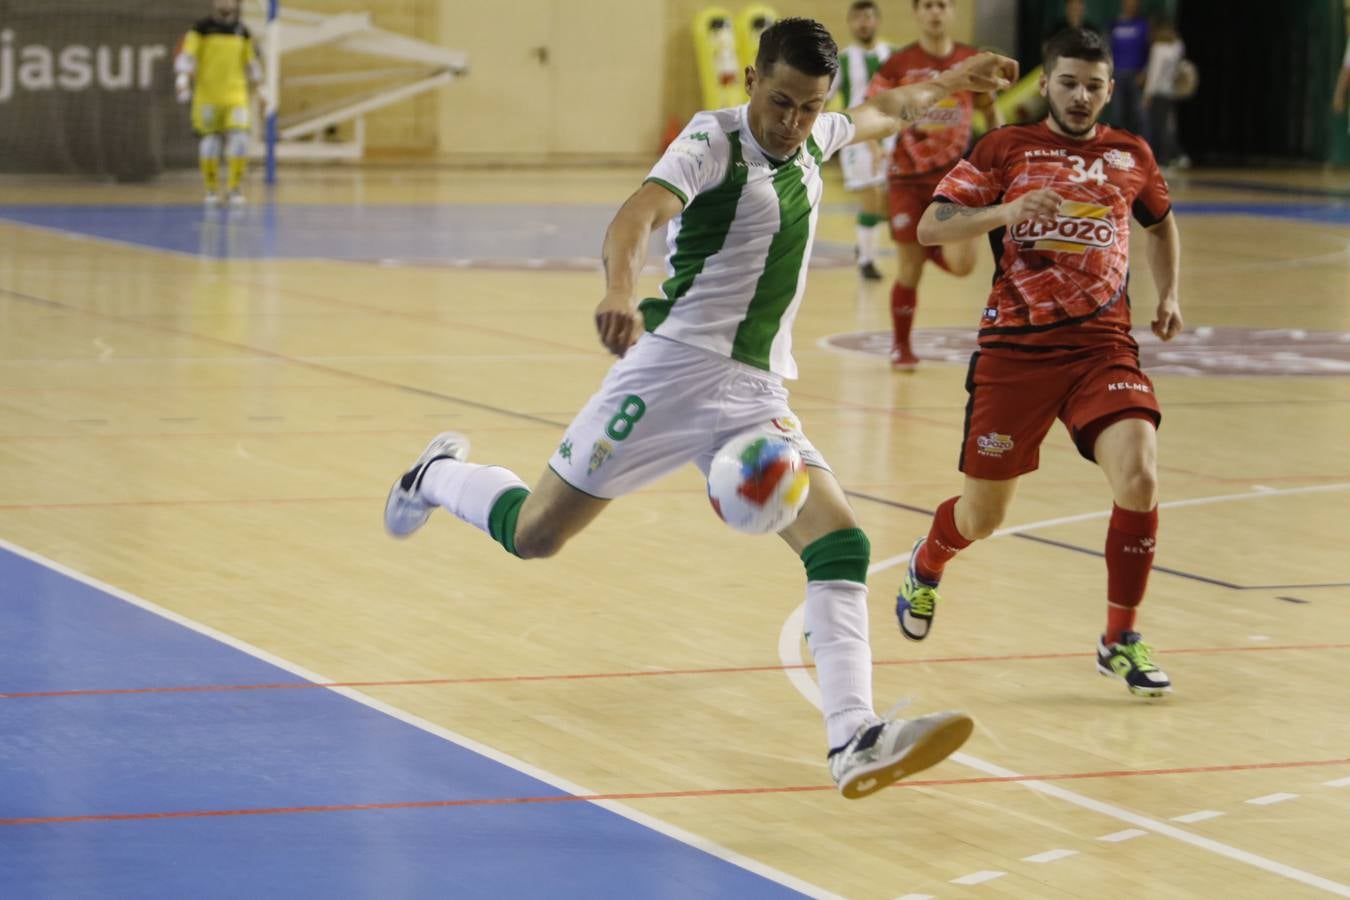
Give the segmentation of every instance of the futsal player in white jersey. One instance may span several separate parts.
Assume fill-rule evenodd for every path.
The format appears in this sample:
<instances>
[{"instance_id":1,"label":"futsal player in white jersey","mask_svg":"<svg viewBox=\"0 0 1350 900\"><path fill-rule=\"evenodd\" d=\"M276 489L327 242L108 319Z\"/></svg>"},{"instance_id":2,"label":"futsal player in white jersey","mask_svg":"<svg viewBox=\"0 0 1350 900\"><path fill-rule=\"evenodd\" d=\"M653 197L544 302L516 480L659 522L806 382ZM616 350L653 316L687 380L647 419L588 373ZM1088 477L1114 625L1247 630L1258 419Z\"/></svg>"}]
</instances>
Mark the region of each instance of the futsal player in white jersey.
<instances>
[{"instance_id":1,"label":"futsal player in white jersey","mask_svg":"<svg viewBox=\"0 0 1350 900\"><path fill-rule=\"evenodd\" d=\"M886 162L894 146L894 135L879 142L850 143L840 151L839 156L845 189L857 196L859 206L856 229L857 262L860 274L865 280L880 280L884 277L875 264L879 230L888 222L886 186ZM838 71L833 89L839 93L845 108L852 108L864 102L869 83L892 52L891 46L877 38L881 12L875 0L856 0L850 5L847 21L854 42L840 50Z\"/></svg>"},{"instance_id":2,"label":"futsal player in white jersey","mask_svg":"<svg viewBox=\"0 0 1350 900\"><path fill-rule=\"evenodd\" d=\"M780 534L807 568L805 627L822 692L832 777L846 797L861 797L940 761L962 744L973 727L967 715L948 711L906 720L884 720L874 713L866 605L869 544L826 461L801 431L782 382L798 374L791 350L791 327L803 294L822 190L820 165L845 145L892 135L950 93L1001 88L1017 76L1015 61L984 54L934 79L880 93L847 115L821 112L838 65L836 46L825 27L809 19L782 19L763 33L755 64L746 68L747 105L697 114L611 221L603 246L607 291L594 312L599 339L620 358L570 426L533 491L506 468L470 464L467 438L451 431L436 437L391 489L384 516L388 531L399 538L415 532L437 506L486 532L521 559L552 557L614 500L692 461L705 474L719 446L744 433L787 434L809 465L809 496L797 520ZM668 223L667 277L660 296L637 302L634 293L652 230Z\"/></svg>"}]
</instances>

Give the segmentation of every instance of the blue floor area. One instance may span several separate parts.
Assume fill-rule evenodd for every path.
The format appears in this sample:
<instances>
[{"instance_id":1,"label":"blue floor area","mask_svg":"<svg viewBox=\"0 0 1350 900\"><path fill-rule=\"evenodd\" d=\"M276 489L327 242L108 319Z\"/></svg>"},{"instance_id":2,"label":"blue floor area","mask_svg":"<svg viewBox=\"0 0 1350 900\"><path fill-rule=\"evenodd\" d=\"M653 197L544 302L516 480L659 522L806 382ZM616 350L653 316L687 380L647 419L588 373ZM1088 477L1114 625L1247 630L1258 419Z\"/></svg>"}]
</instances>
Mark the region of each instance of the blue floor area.
<instances>
[{"instance_id":1,"label":"blue floor area","mask_svg":"<svg viewBox=\"0 0 1350 900\"><path fill-rule=\"evenodd\" d=\"M32 824L3 824L10 819L251 810L337 805L566 796L556 788L335 693L318 688L50 697L3 696L28 692L200 685L306 683L297 676L0 547L0 874L0 897L218 897L755 898L801 896L785 887L585 802L224 815Z\"/></svg>"},{"instance_id":2,"label":"blue floor area","mask_svg":"<svg viewBox=\"0 0 1350 900\"><path fill-rule=\"evenodd\" d=\"M522 266L541 263L585 266L597 264L605 231L615 211L611 206L565 205L509 206L486 204L396 205L258 205L239 209L209 209L196 205L0 205L0 219L168 251L222 259L313 258L434 265L475 264ZM1176 203L1177 214L1256 216L1350 226L1350 203L1292 201L1263 203ZM816 257L851 259L851 248L822 242ZM664 229L652 237L648 258L658 261L664 254ZM851 207L832 205L828 211L851 215Z\"/></svg>"},{"instance_id":3,"label":"blue floor area","mask_svg":"<svg viewBox=\"0 0 1350 900\"><path fill-rule=\"evenodd\" d=\"M512 206L481 204L405 205L285 205L261 204L239 208L207 208L199 205L36 205L0 206L0 219L119 241L167 251L222 258L322 258L358 261L448 262L454 260L599 259L604 232L615 211L613 207L570 205ZM653 236L653 247L657 247L661 236Z\"/></svg>"}]
</instances>

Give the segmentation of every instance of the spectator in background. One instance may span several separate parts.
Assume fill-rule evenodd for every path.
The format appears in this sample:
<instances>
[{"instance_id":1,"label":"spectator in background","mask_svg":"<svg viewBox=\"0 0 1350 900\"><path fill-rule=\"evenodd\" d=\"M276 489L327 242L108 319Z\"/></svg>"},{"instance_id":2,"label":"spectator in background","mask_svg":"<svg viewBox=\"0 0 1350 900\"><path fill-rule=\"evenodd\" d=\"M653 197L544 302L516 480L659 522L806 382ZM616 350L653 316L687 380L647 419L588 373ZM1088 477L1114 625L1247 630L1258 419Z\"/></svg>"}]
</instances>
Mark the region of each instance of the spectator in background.
<instances>
[{"instance_id":1,"label":"spectator in background","mask_svg":"<svg viewBox=\"0 0 1350 900\"><path fill-rule=\"evenodd\" d=\"M1179 144L1177 114L1178 103L1183 98L1182 71L1185 54L1185 47L1172 21L1163 18L1154 26L1143 92L1142 105L1145 113L1147 130L1146 137L1160 166L1176 165L1181 168L1189 168L1189 161Z\"/></svg>"},{"instance_id":2,"label":"spectator in background","mask_svg":"<svg viewBox=\"0 0 1350 900\"><path fill-rule=\"evenodd\" d=\"M1149 30L1147 20L1141 15L1139 0L1123 0L1120 14L1111 25L1110 44L1115 63L1115 87L1109 110L1110 121L1116 126L1137 133L1143 133L1141 93L1149 56Z\"/></svg>"},{"instance_id":3,"label":"spectator in background","mask_svg":"<svg viewBox=\"0 0 1350 900\"><path fill-rule=\"evenodd\" d=\"M1347 107L1347 98L1350 94L1350 42L1348 42L1343 63L1337 82L1333 98L1333 110L1337 113L1343 113Z\"/></svg>"},{"instance_id":4,"label":"spectator in background","mask_svg":"<svg viewBox=\"0 0 1350 900\"><path fill-rule=\"evenodd\" d=\"M1093 22L1086 20L1086 0L1064 0L1064 15L1053 23L1045 35L1046 41L1060 32L1069 28L1083 28L1100 34L1101 29Z\"/></svg>"}]
</instances>

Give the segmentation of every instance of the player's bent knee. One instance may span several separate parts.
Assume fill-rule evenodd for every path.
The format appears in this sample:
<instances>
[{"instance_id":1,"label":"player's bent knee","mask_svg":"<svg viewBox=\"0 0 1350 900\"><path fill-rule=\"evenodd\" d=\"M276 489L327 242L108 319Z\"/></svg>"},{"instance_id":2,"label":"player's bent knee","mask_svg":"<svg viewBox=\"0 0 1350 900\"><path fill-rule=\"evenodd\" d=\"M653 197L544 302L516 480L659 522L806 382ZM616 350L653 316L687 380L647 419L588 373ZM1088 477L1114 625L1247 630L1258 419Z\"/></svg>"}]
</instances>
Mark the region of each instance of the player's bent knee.
<instances>
[{"instance_id":1,"label":"player's bent knee","mask_svg":"<svg viewBox=\"0 0 1350 900\"><path fill-rule=\"evenodd\" d=\"M217 133L212 133L203 136L199 143L199 154L201 159L215 159L220 156L222 148L222 142L221 135Z\"/></svg>"},{"instance_id":2,"label":"player's bent knee","mask_svg":"<svg viewBox=\"0 0 1350 900\"><path fill-rule=\"evenodd\" d=\"M227 156L234 158L242 158L247 156L249 151L249 137L246 131L239 130L233 130L228 133L225 144Z\"/></svg>"},{"instance_id":3,"label":"player's bent knee","mask_svg":"<svg viewBox=\"0 0 1350 900\"><path fill-rule=\"evenodd\" d=\"M1144 466L1129 472L1118 492L1117 503L1131 509L1146 511L1152 508L1156 503L1158 484L1156 473Z\"/></svg>"},{"instance_id":4,"label":"player's bent knee","mask_svg":"<svg viewBox=\"0 0 1350 900\"><path fill-rule=\"evenodd\" d=\"M865 584L870 560L870 541L860 528L846 528L831 532L807 545L801 552L801 558L806 569L808 581L846 580Z\"/></svg>"}]
</instances>

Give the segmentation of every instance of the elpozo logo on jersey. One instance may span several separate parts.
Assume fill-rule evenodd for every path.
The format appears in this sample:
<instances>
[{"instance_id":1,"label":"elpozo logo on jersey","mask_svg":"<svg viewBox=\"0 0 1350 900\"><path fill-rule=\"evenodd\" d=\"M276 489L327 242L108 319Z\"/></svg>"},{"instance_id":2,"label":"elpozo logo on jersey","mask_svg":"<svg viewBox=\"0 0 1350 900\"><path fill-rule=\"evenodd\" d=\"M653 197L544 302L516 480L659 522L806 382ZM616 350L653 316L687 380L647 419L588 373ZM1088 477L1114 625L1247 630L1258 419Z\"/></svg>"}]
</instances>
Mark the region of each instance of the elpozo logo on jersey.
<instances>
[{"instance_id":1,"label":"elpozo logo on jersey","mask_svg":"<svg viewBox=\"0 0 1350 900\"><path fill-rule=\"evenodd\" d=\"M1105 249L1115 245L1117 232L1109 207L1066 200L1061 206L1061 211L1053 224L1047 225L1030 221L1019 223L1011 229L1012 239L1023 245L1024 249L1045 250L1083 254L1090 248Z\"/></svg>"}]
</instances>

